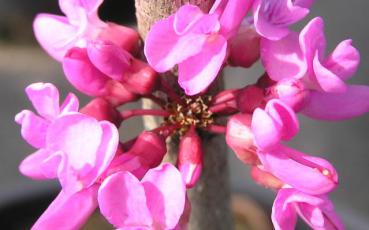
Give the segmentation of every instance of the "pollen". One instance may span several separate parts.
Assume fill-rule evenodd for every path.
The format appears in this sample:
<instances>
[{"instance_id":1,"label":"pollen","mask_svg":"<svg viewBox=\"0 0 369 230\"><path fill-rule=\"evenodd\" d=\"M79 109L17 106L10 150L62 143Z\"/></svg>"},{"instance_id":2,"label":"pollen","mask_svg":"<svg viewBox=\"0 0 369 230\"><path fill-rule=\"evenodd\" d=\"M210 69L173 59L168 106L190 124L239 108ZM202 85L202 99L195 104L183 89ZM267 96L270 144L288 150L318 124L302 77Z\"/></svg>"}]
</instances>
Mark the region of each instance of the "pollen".
<instances>
[{"instance_id":1,"label":"pollen","mask_svg":"<svg viewBox=\"0 0 369 230\"><path fill-rule=\"evenodd\" d=\"M183 104L179 104L175 102L169 103L168 102L166 111L169 111L171 115L167 117L165 121L167 124L180 125L179 133L183 134L187 131L190 126L194 126L197 128L205 128L210 125L214 123L213 113L209 111L209 107L208 105L212 99L211 96L200 96L194 97L182 96Z\"/></svg>"}]
</instances>

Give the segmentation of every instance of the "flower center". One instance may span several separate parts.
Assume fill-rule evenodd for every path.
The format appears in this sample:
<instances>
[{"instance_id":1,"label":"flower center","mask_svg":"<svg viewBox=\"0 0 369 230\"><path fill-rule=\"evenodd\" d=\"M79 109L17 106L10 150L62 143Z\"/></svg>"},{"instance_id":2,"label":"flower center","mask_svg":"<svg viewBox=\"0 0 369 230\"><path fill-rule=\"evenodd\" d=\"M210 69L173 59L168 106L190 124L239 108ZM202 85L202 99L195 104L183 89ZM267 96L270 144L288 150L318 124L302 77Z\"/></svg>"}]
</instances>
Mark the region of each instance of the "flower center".
<instances>
[{"instance_id":1,"label":"flower center","mask_svg":"<svg viewBox=\"0 0 369 230\"><path fill-rule=\"evenodd\" d=\"M194 126L197 128L205 128L210 125L214 123L213 113L209 109L208 105L211 100L211 96L201 96L191 97L183 96L182 99L184 103L180 104L176 102L172 102L167 104L167 111L171 114L165 119L165 123L175 125L180 125L179 133L183 134L187 131L190 126Z\"/></svg>"}]
</instances>

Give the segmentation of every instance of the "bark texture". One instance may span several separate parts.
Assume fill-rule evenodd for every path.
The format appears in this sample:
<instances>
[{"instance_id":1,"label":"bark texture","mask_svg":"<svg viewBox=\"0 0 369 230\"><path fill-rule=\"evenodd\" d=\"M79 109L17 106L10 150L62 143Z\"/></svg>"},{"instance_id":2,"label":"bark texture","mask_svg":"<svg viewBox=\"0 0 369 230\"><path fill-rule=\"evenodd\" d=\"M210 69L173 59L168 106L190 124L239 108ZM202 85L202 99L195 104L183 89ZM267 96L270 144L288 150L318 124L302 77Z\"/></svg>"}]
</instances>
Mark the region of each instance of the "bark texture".
<instances>
[{"instance_id":1,"label":"bark texture","mask_svg":"<svg viewBox=\"0 0 369 230\"><path fill-rule=\"evenodd\" d=\"M189 191L189 197L191 202L192 208L191 216L189 226L189 230L228 230L233 229L233 218L231 213L230 204L229 172L227 158L227 148L223 136L202 133L201 136L205 155L204 160L204 168L201 178L196 187ZM138 23L138 31L144 40L151 26L158 20L168 16L176 11L182 5L189 3L199 6L204 12L208 12L215 0L135 0L136 10L136 15ZM167 159L172 162L175 162L178 145L178 138L172 138L168 144L168 155ZM150 129L157 127L160 123L160 121L147 117L144 121L145 128ZM180 91L177 81L175 76L165 76L166 78L176 91ZM222 80L219 80L213 84L210 90L212 94L223 88ZM143 101L143 107L150 108L154 106L149 100ZM173 75L173 73L168 74Z\"/></svg>"}]
</instances>

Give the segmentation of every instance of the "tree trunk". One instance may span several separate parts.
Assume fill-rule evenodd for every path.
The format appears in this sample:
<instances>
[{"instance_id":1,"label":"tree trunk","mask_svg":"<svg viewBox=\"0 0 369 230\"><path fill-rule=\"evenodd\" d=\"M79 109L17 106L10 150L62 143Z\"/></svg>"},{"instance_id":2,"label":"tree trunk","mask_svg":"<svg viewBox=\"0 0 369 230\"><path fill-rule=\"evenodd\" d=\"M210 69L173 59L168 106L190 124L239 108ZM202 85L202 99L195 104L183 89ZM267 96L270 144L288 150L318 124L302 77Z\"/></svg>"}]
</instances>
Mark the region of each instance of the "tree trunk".
<instances>
[{"instance_id":1,"label":"tree trunk","mask_svg":"<svg viewBox=\"0 0 369 230\"><path fill-rule=\"evenodd\" d=\"M233 220L230 209L230 197L229 172L227 158L227 148L223 136L206 134L202 134L203 151L205 155L203 172L200 180L194 189L189 190L189 197L191 202L192 208L189 226L189 230L228 230L233 229ZM208 12L215 0L135 0L136 10L136 15L138 23L138 31L144 40L152 24L158 20L168 16L176 11L182 5L189 3L199 6L204 12ZM168 144L168 154L170 161L175 162L175 158L178 147L178 141L173 138ZM157 127L160 121L147 117L144 121L144 125L149 129ZM222 80L218 80L209 90L213 94L223 88ZM175 89L179 92L180 90L175 77L171 76L166 76L166 78ZM142 103L145 108L149 108L155 106L147 100Z\"/></svg>"}]
</instances>

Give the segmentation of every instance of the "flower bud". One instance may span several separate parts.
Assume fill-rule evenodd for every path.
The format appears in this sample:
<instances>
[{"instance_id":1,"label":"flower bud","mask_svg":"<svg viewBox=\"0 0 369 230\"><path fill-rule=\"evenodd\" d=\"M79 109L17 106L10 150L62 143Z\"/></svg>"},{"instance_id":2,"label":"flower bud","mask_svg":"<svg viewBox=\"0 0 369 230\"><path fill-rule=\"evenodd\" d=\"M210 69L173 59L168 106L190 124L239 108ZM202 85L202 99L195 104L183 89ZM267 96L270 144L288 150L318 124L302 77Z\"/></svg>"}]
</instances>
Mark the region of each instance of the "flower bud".
<instances>
[{"instance_id":1,"label":"flower bud","mask_svg":"<svg viewBox=\"0 0 369 230\"><path fill-rule=\"evenodd\" d=\"M137 138L135 142L131 148L127 153L134 155L139 156L141 161L142 165L146 166L150 168L153 168L157 166L161 163L163 158L167 151L165 139L160 135L154 132L144 131Z\"/></svg>"},{"instance_id":2,"label":"flower bud","mask_svg":"<svg viewBox=\"0 0 369 230\"><path fill-rule=\"evenodd\" d=\"M150 94L155 90L158 83L159 76L149 65L142 61L137 59L133 59L130 66L129 70L125 73L122 79L122 82L128 90L137 94L142 95L146 95Z\"/></svg>"},{"instance_id":3,"label":"flower bud","mask_svg":"<svg viewBox=\"0 0 369 230\"><path fill-rule=\"evenodd\" d=\"M133 101L137 99L138 95L133 93L126 88L122 83L118 82L118 81L111 80L107 82L106 87L106 91L104 96L113 106L117 106L125 104L125 103Z\"/></svg>"},{"instance_id":4,"label":"flower bud","mask_svg":"<svg viewBox=\"0 0 369 230\"><path fill-rule=\"evenodd\" d=\"M253 166L251 169L251 176L255 182L267 188L277 190L283 187L284 183L280 180L271 174L272 173L267 172L260 168L258 168L263 166Z\"/></svg>"},{"instance_id":5,"label":"flower bud","mask_svg":"<svg viewBox=\"0 0 369 230\"><path fill-rule=\"evenodd\" d=\"M178 162L177 162L179 170L180 171L185 182L187 188L191 188L195 186L201 175L203 164L203 152L201 144L201 140L196 131L193 125L188 131L185 136L182 137L180 141L179 148Z\"/></svg>"},{"instance_id":6,"label":"flower bud","mask_svg":"<svg viewBox=\"0 0 369 230\"><path fill-rule=\"evenodd\" d=\"M237 100L237 106L240 112L243 113L249 113L251 114L256 108L261 106L263 102L264 98L264 90L261 88L254 85L249 85L242 89L238 95Z\"/></svg>"},{"instance_id":7,"label":"flower bud","mask_svg":"<svg viewBox=\"0 0 369 230\"><path fill-rule=\"evenodd\" d=\"M140 38L138 32L128 27L123 26L115 24L116 23L107 23L107 27L106 27L99 33L98 38L99 39L109 41L113 43L134 55L138 53L139 49L139 42Z\"/></svg>"},{"instance_id":8,"label":"flower bud","mask_svg":"<svg viewBox=\"0 0 369 230\"><path fill-rule=\"evenodd\" d=\"M254 136L251 130L251 115L245 114L236 114L230 118L227 124L226 141L229 147L234 151L236 155L243 163L248 164L254 164L258 163L258 158L256 154L256 147L254 144Z\"/></svg>"},{"instance_id":9,"label":"flower bud","mask_svg":"<svg viewBox=\"0 0 369 230\"><path fill-rule=\"evenodd\" d=\"M105 86L110 79L96 68L91 62L87 54L87 49L74 47L68 51L63 60L63 69L66 76L69 82L76 88L80 91L90 96L104 96L105 92Z\"/></svg>"},{"instance_id":10,"label":"flower bud","mask_svg":"<svg viewBox=\"0 0 369 230\"><path fill-rule=\"evenodd\" d=\"M102 98L96 98L92 100L85 106L79 111L82 113L91 116L100 121L105 120L109 121L113 123L118 127L119 127L122 121L121 117L118 110L111 105L106 99Z\"/></svg>"},{"instance_id":11,"label":"flower bud","mask_svg":"<svg viewBox=\"0 0 369 230\"><path fill-rule=\"evenodd\" d=\"M90 60L96 68L109 77L117 81L121 81L125 72L130 68L131 64L132 56L126 51L120 47L110 42L99 40L95 40L97 41L92 41L88 43L87 49L87 53Z\"/></svg>"},{"instance_id":12,"label":"flower bud","mask_svg":"<svg viewBox=\"0 0 369 230\"><path fill-rule=\"evenodd\" d=\"M249 68L259 59L260 55L260 37L253 27L249 25L242 25L239 29L237 34L229 41L230 47L229 61L230 65L235 66L239 66Z\"/></svg>"}]
</instances>

